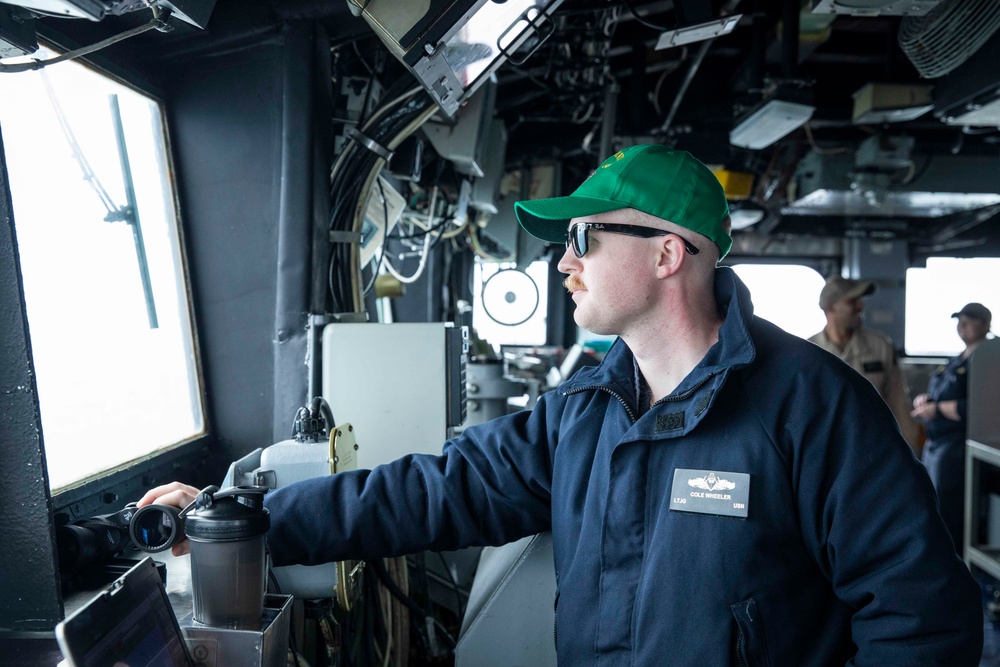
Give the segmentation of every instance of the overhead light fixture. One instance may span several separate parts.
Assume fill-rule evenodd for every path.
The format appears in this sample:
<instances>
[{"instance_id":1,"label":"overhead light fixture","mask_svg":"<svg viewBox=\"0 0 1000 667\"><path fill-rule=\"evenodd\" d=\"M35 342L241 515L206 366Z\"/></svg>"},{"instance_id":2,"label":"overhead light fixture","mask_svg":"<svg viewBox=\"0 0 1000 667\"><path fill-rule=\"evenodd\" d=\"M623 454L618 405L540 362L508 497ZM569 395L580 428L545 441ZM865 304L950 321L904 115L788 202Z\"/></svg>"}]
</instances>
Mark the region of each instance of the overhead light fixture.
<instances>
[{"instance_id":1,"label":"overhead light fixture","mask_svg":"<svg viewBox=\"0 0 1000 667\"><path fill-rule=\"evenodd\" d=\"M811 13L825 13L842 14L856 16L922 16L927 14L943 0L811 0Z\"/></svg>"},{"instance_id":2,"label":"overhead light fixture","mask_svg":"<svg viewBox=\"0 0 1000 667\"><path fill-rule=\"evenodd\" d=\"M800 127L810 120L815 110L813 106L772 99L739 123L730 133L730 143L735 146L757 150L766 148Z\"/></svg>"},{"instance_id":3,"label":"overhead light fixture","mask_svg":"<svg viewBox=\"0 0 1000 667\"><path fill-rule=\"evenodd\" d=\"M749 228L763 220L767 212L762 205L749 201L738 201L729 203L732 230L744 230Z\"/></svg>"},{"instance_id":4,"label":"overhead light fixture","mask_svg":"<svg viewBox=\"0 0 1000 667\"><path fill-rule=\"evenodd\" d=\"M1000 204L1000 162L988 155L939 153L922 168L919 178L908 178L898 173L895 180L883 179L881 185L863 165L860 170L858 157L849 153L819 153L812 151L807 153L798 164L793 178L795 198L780 210L784 216L847 216L859 218L909 218L932 219ZM871 164L869 157L862 157L861 165Z\"/></svg>"},{"instance_id":5,"label":"overhead light fixture","mask_svg":"<svg viewBox=\"0 0 1000 667\"><path fill-rule=\"evenodd\" d=\"M715 38L732 32L741 18L743 14L735 14L718 19L694 25L690 25L661 33L655 46L655 50L661 50Z\"/></svg>"},{"instance_id":6,"label":"overhead light fixture","mask_svg":"<svg viewBox=\"0 0 1000 667\"><path fill-rule=\"evenodd\" d=\"M949 125L957 125L975 127L1000 127L1000 98L981 103L973 102L966 105L964 112L953 116L946 113L941 119Z\"/></svg>"}]
</instances>

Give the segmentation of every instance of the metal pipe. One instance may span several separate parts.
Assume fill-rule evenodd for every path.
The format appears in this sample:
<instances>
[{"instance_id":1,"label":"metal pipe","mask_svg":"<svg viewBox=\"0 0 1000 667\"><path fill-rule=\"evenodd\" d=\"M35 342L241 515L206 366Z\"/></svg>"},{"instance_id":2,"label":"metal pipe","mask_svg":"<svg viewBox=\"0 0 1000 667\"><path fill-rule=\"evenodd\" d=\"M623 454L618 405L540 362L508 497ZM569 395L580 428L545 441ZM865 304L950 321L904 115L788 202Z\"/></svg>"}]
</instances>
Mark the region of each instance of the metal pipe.
<instances>
[{"instance_id":1,"label":"metal pipe","mask_svg":"<svg viewBox=\"0 0 1000 667\"><path fill-rule=\"evenodd\" d=\"M146 307L149 325L152 330L158 328L158 323L148 264L139 216L132 175L125 139L118 98L117 94L110 94L109 100L121 167L123 181L126 198L126 206L122 216L132 229L134 243Z\"/></svg>"},{"instance_id":2,"label":"metal pipe","mask_svg":"<svg viewBox=\"0 0 1000 667\"><path fill-rule=\"evenodd\" d=\"M617 102L620 89L616 82L611 81L605 88L604 106L598 155L598 159L602 160L611 154L611 148L617 114Z\"/></svg>"},{"instance_id":3,"label":"metal pipe","mask_svg":"<svg viewBox=\"0 0 1000 667\"><path fill-rule=\"evenodd\" d=\"M716 38L712 38L704 41L700 44L670 109L663 123L659 129L660 134L668 131L690 84L698 70L704 58ZM731 14L740 0L728 0L719 13L721 17Z\"/></svg>"},{"instance_id":4,"label":"metal pipe","mask_svg":"<svg viewBox=\"0 0 1000 667\"><path fill-rule=\"evenodd\" d=\"M782 73L787 78L793 78L797 69L799 45L800 0L785 0L783 4L781 52Z\"/></svg>"},{"instance_id":5,"label":"metal pipe","mask_svg":"<svg viewBox=\"0 0 1000 667\"><path fill-rule=\"evenodd\" d=\"M668 131L690 84L698 70L714 39L701 42L675 98L667 115L659 130L661 134Z\"/></svg>"}]
</instances>

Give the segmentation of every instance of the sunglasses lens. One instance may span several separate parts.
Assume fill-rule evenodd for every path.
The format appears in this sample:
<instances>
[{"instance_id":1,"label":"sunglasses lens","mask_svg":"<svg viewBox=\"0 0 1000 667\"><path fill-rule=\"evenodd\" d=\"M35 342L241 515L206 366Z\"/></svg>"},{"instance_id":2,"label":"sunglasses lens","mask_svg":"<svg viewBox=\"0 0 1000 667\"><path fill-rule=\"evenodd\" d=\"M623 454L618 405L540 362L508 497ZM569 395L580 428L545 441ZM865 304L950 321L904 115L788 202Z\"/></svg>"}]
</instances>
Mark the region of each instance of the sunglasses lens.
<instances>
[{"instance_id":1,"label":"sunglasses lens","mask_svg":"<svg viewBox=\"0 0 1000 667\"><path fill-rule=\"evenodd\" d=\"M588 247L588 242L587 229L586 225L577 223L572 229L572 233L574 252L578 258L582 258L586 254Z\"/></svg>"}]
</instances>

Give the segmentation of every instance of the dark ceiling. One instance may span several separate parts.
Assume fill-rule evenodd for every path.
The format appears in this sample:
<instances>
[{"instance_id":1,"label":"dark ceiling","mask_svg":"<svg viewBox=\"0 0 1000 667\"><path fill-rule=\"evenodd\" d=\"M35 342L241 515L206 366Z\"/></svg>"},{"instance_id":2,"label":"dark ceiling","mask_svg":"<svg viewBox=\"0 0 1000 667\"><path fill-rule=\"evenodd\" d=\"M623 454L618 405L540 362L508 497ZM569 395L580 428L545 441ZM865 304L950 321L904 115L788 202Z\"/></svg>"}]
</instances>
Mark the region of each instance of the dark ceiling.
<instances>
[{"instance_id":1,"label":"dark ceiling","mask_svg":"<svg viewBox=\"0 0 1000 667\"><path fill-rule=\"evenodd\" d=\"M866 139L904 136L914 139L901 164L885 166L877 160L873 178L882 182L869 197L880 206L887 192L961 190L963 185L931 183L936 172L970 171L973 192L1000 191L1000 172L991 171L1000 160L998 128L948 125L940 118L968 105L970 96L996 93L1000 80L989 64L1000 59L1000 39L991 39L963 65L944 77L924 79L899 46L900 15L811 14L811 6L848 0L713 0L713 15L743 14L733 32L713 40L665 50L654 49L661 30L680 26L685 0L652 2L599 0L565 0L554 14L555 33L522 65L504 64L497 73L496 115L504 120L508 138L506 160L508 167L554 158L563 165L563 183L579 183L602 159L601 132L613 131L615 146L647 140L690 150L707 163L751 175L754 181L746 203L767 213L758 233L877 235L915 240L930 254L945 241L966 239L992 228L992 211L961 211L932 216L901 207L891 217L877 207L805 212L787 207L802 191L803 160L811 153L821 168L840 154L840 166L851 171L853 158ZM127 62L155 84L183 74L202 55L264 39L285 21L305 19L322 25L330 37L338 67L347 75L367 76L374 65L386 84L409 75L388 53L364 21L350 14L345 0L218 0L206 31L179 24L172 34L147 33L108 50L107 57ZM856 124L852 120L855 93L871 82L933 86L934 109L908 122ZM737 148L728 142L733 125L773 96L816 107L809 124L760 151ZM147 20L133 13L99 22L42 20L41 34L69 35L72 42L86 43ZM839 185L841 195L861 186L856 177ZM869 8L890 4L891 0L850 0ZM958 44L964 39L960 30L951 39Z\"/></svg>"}]
</instances>

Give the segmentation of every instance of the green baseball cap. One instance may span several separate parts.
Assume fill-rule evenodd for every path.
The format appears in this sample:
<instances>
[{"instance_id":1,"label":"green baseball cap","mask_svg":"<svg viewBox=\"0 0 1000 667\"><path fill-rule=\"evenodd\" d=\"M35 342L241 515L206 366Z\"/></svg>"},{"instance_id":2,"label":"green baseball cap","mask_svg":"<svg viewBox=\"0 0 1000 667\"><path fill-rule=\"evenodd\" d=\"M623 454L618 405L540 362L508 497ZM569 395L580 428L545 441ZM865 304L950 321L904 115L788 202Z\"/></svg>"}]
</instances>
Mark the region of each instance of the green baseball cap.
<instances>
[{"instance_id":1,"label":"green baseball cap","mask_svg":"<svg viewBox=\"0 0 1000 667\"><path fill-rule=\"evenodd\" d=\"M729 210L724 189L712 171L689 153L656 144L642 144L626 148L605 160L600 167L569 196L515 202L515 213L522 228L537 238L554 243L564 242L569 221L573 218L590 216L626 208L632 208L673 223L708 237L718 246L721 260L729 251L733 244L727 219Z\"/></svg>"}]
</instances>

